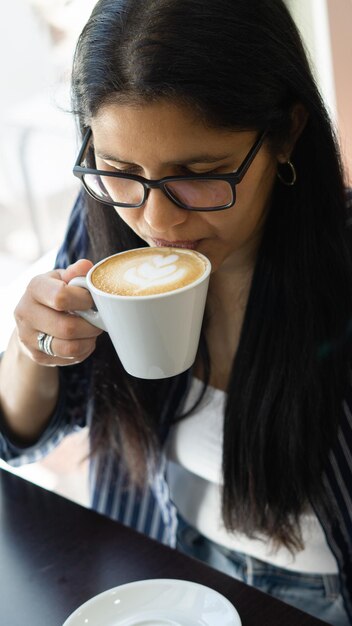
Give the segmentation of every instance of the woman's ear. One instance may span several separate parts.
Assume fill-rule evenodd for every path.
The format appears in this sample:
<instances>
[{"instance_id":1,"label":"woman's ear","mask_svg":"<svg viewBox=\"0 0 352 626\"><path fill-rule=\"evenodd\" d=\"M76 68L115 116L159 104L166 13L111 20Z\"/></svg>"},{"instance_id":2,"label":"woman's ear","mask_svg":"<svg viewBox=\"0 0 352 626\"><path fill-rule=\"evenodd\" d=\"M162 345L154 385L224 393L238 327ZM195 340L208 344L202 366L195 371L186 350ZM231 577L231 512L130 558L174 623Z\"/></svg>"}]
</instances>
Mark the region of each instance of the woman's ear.
<instances>
[{"instance_id":1,"label":"woman's ear","mask_svg":"<svg viewBox=\"0 0 352 626\"><path fill-rule=\"evenodd\" d=\"M285 144L282 151L278 155L278 161L281 163L285 163L290 160L290 157L297 141L306 124L308 117L308 113L305 108L303 104L297 103L291 108L291 121L290 138Z\"/></svg>"}]
</instances>

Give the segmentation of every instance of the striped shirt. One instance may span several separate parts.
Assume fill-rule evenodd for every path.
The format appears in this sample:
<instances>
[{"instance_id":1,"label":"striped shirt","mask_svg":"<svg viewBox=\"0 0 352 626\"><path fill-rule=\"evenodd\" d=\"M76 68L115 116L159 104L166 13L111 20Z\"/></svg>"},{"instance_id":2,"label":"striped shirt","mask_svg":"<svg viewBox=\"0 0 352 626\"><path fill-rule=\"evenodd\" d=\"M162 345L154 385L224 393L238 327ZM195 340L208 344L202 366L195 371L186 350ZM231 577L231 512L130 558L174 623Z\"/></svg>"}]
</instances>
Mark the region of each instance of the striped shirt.
<instances>
[{"instance_id":1,"label":"striped shirt","mask_svg":"<svg viewBox=\"0 0 352 626\"><path fill-rule=\"evenodd\" d=\"M126 470L115 456L109 455L103 458L91 457L89 476L91 503L93 509L172 547L176 546L177 512L170 498L166 477L166 459L162 456L157 470L150 471L146 486L142 489L131 485ZM325 532L327 541L338 563L342 594L352 625L352 385L344 402L336 445L330 452L323 478L324 490L326 495L325 504L314 505L315 512ZM0 433L0 457L15 466L40 460L58 445L65 436L92 423L94 410L93 401L88 394L92 357L80 364L59 369L61 383L58 405L49 425L39 441L31 448L21 448L14 444L3 426ZM56 258L56 266L63 268L79 259L87 257L88 237L85 222L85 206L84 195L80 194L71 214L65 240Z\"/></svg>"}]
</instances>

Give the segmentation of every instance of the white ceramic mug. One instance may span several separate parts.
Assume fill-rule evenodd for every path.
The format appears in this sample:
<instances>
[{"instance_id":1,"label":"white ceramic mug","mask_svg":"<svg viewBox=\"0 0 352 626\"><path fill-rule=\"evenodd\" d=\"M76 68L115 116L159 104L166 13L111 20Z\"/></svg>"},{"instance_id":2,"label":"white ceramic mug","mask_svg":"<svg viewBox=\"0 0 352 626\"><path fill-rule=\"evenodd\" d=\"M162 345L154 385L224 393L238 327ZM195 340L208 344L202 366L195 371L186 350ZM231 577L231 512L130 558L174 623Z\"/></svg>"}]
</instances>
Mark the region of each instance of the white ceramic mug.
<instances>
[{"instance_id":1,"label":"white ceramic mug","mask_svg":"<svg viewBox=\"0 0 352 626\"><path fill-rule=\"evenodd\" d=\"M110 294L97 288L92 282L91 277L95 269L108 259L102 260L90 269L86 277L76 277L68 284L85 288L90 292L97 310L76 311L74 312L97 327L107 331L123 366L127 372L136 377L148 379L159 379L174 376L188 369L194 362L196 356L204 312L211 268L210 262L204 255L200 255L205 263L205 271L199 278L186 286L159 294L130 296Z\"/></svg>"}]
</instances>

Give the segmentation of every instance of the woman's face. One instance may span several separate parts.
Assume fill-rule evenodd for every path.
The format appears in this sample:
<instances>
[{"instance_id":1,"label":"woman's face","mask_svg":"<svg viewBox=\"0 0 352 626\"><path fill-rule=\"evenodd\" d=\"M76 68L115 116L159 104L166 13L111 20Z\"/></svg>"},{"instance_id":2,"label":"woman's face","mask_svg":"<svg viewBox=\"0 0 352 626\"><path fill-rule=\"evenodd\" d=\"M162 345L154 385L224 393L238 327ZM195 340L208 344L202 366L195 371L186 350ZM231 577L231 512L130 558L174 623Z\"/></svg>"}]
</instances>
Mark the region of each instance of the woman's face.
<instances>
[{"instance_id":1,"label":"woman's face","mask_svg":"<svg viewBox=\"0 0 352 626\"><path fill-rule=\"evenodd\" d=\"M134 105L113 104L102 107L91 123L93 133L97 167L104 170L134 173L149 179L157 179L167 176L212 173L228 173L237 169L257 138L257 133L250 131L237 132L206 127L188 107L162 101L152 104ZM212 263L213 271L238 269L253 265L266 211L268 207L276 173L276 159L269 153L264 142L242 181L237 187L237 197L235 205L228 209L216 212L200 212L188 211L177 206L160 189L152 189L146 202L141 208L127 209L116 208L119 215L139 237L152 247L164 245L192 248L206 255Z\"/></svg>"}]
</instances>

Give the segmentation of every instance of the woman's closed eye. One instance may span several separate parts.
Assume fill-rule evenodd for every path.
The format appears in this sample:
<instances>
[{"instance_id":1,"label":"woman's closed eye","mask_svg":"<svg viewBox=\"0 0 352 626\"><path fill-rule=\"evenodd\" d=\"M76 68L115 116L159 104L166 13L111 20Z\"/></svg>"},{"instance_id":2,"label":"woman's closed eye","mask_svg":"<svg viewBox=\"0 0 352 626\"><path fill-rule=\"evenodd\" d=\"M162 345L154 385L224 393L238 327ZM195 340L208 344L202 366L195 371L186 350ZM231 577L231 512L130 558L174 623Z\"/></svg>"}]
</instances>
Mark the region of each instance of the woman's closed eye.
<instances>
[{"instance_id":1,"label":"woman's closed eye","mask_svg":"<svg viewBox=\"0 0 352 626\"><path fill-rule=\"evenodd\" d=\"M142 175L141 168L137 166L129 165L124 167L123 165L119 166L115 164L108 163L102 159L96 158L96 165L97 169L104 171L125 174Z\"/></svg>"},{"instance_id":2,"label":"woman's closed eye","mask_svg":"<svg viewBox=\"0 0 352 626\"><path fill-rule=\"evenodd\" d=\"M194 170L187 167L182 167L182 172L180 172L180 175L191 176L195 176L200 175L198 176L207 175L211 175L219 173L219 171L224 168L220 168L222 167L213 168L209 170Z\"/></svg>"},{"instance_id":3,"label":"woman's closed eye","mask_svg":"<svg viewBox=\"0 0 352 626\"><path fill-rule=\"evenodd\" d=\"M209 169L194 169L182 164L175 165L175 170L167 175L174 176L196 176L209 175L209 176L222 173L226 174L234 170L229 164L224 164L218 165ZM123 164L109 163L96 157L96 163L97 169L104 171L113 172L126 175L137 175L146 178L144 170L138 165L129 164L123 165Z\"/></svg>"},{"instance_id":4,"label":"woman's closed eye","mask_svg":"<svg viewBox=\"0 0 352 626\"><path fill-rule=\"evenodd\" d=\"M120 167L114 167L110 166L108 171L112 171L117 173L129 175L129 174L142 176L143 174L140 169L141 168L131 166L126 168Z\"/></svg>"}]
</instances>

